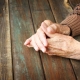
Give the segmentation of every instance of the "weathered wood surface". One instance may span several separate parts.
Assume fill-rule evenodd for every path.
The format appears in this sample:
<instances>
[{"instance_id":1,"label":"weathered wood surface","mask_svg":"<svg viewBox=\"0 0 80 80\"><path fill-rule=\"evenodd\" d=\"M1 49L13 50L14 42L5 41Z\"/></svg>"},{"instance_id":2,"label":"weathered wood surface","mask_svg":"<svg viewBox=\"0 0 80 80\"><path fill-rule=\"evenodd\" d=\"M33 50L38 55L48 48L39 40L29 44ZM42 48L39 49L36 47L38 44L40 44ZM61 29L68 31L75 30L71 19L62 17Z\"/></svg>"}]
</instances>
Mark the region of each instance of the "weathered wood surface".
<instances>
[{"instance_id":1,"label":"weathered wood surface","mask_svg":"<svg viewBox=\"0 0 80 80\"><path fill-rule=\"evenodd\" d=\"M0 2L0 80L80 80L80 62L76 60L72 60L59 57L53 56L48 56L48 55L41 52L34 52L36 51L32 48L28 48L23 45L25 40L31 36L39 27L42 21L46 20L44 19L49 19L53 21L53 22L57 22L60 23L72 10L72 9L80 0L69 0L69 5L70 3L71 7L62 0L58 1L60 0L9 0L9 3L8 0L3 0L1 1ZM80 37L78 37L77 38L80 42ZM10 38L10 34L11 32L11 36ZM9 14L10 15L10 19L9 16ZM12 51L12 56L11 54ZM10 10L10 14L9 13ZM13 66L12 64L13 62Z\"/></svg>"},{"instance_id":2,"label":"weathered wood surface","mask_svg":"<svg viewBox=\"0 0 80 80\"><path fill-rule=\"evenodd\" d=\"M45 20L45 19L49 19L53 21L54 23L55 21L55 20L59 22L64 18L62 17L66 18L64 17L65 13L67 14L68 12L64 9L63 0L61 0L59 3L58 0L53 0L48 2L47 0L29 0L30 6L31 11L34 24L35 30L38 28L39 28L41 22ZM40 52L41 57L43 65L45 76L46 80L76 80L72 67L72 66L69 60L67 59L61 58L59 57L49 56ZM51 8L49 4L49 2L53 4L53 8L56 8L54 9L53 9L55 13L52 13ZM56 16L55 18L54 20L54 16ZM63 9L63 12L60 11L62 11ZM61 9L62 7L62 10Z\"/></svg>"},{"instance_id":3,"label":"weathered wood surface","mask_svg":"<svg viewBox=\"0 0 80 80\"><path fill-rule=\"evenodd\" d=\"M80 80L80 61L75 60L71 60L73 67L74 71L76 75L77 80ZM69 0L70 2L71 7L73 7L73 8L78 4L80 3L80 0ZM80 36L78 36L74 38L77 39L79 42L80 40Z\"/></svg>"},{"instance_id":4,"label":"weathered wood surface","mask_svg":"<svg viewBox=\"0 0 80 80\"><path fill-rule=\"evenodd\" d=\"M10 16L11 30L12 46L13 62L14 78L14 80L43 80L45 79L44 76L42 65L39 54L38 52L34 52L36 51L32 48L28 48L23 45L25 40L31 36L34 32L32 20L30 11L29 7L28 0L9 0L10 2L9 1L10 7Z\"/></svg>"},{"instance_id":5,"label":"weathered wood surface","mask_svg":"<svg viewBox=\"0 0 80 80\"><path fill-rule=\"evenodd\" d=\"M11 46L10 33L9 19L9 15L8 4L8 0L0 0L0 80L13 80L13 78L12 71L13 73L12 68L12 64L11 51Z\"/></svg>"},{"instance_id":6,"label":"weathered wood surface","mask_svg":"<svg viewBox=\"0 0 80 80\"><path fill-rule=\"evenodd\" d=\"M80 3L80 0L69 0L69 2L72 8L75 8L76 5Z\"/></svg>"},{"instance_id":7,"label":"weathered wood surface","mask_svg":"<svg viewBox=\"0 0 80 80\"><path fill-rule=\"evenodd\" d=\"M63 19L64 21L65 17L69 14L70 11L71 13L72 9L65 1L67 0L60 0L60 2L57 0L49 0L52 11L54 16L57 23L60 23Z\"/></svg>"}]
</instances>

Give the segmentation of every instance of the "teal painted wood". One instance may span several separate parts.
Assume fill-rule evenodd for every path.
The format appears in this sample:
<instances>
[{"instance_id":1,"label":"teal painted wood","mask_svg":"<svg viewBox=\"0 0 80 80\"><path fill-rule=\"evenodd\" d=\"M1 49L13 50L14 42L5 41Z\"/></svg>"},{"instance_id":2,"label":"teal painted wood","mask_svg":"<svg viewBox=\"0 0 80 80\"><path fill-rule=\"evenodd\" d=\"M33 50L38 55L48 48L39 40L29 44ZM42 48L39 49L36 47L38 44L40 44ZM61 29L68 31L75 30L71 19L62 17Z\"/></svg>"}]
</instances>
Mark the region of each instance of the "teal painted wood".
<instances>
[{"instance_id":1,"label":"teal painted wood","mask_svg":"<svg viewBox=\"0 0 80 80\"><path fill-rule=\"evenodd\" d=\"M43 65L45 76L46 80L76 80L75 77L72 67L69 60L68 59L60 58L62 57L48 56L48 55L41 52L40 53ZM59 13L60 15L54 15L54 13L52 13L51 7L50 6L47 0L29 0L30 7L32 15L34 26L36 31L38 27L39 28L41 22L45 20L45 19L49 19L53 21L54 23L55 21L55 19L57 19L57 21L61 21L63 19L62 12L60 12ZM51 4L52 3L56 5L52 7L55 8L56 6L56 9L53 9L53 11L56 11L57 7L58 8L63 6L64 5L59 5L58 7L59 1L58 0L56 1L57 0L52 0ZM57 9L57 12L54 12L56 13L58 13L58 11ZM55 18L54 17L58 17L57 18L53 19ZM59 10L60 11L62 9Z\"/></svg>"},{"instance_id":2,"label":"teal painted wood","mask_svg":"<svg viewBox=\"0 0 80 80\"><path fill-rule=\"evenodd\" d=\"M45 80L44 77L43 69L42 66L39 54L38 52L34 52L36 51L32 48L28 48L23 45L25 40L31 36L34 32L33 25L30 12L29 7L28 0L9 0L10 2L9 1L10 5L10 15L11 31L12 46L13 62L14 78L14 80Z\"/></svg>"}]
</instances>

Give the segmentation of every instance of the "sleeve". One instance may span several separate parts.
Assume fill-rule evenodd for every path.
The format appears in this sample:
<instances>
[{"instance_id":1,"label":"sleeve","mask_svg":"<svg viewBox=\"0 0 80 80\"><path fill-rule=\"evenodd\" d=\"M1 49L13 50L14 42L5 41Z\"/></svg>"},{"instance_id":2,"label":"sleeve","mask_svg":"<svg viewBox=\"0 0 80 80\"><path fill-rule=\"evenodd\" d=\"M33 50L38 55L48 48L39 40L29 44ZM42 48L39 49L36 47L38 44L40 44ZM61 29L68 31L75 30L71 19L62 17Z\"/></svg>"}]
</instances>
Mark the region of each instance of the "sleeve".
<instances>
[{"instance_id":1,"label":"sleeve","mask_svg":"<svg viewBox=\"0 0 80 80\"><path fill-rule=\"evenodd\" d=\"M70 35L74 37L75 36L80 35L80 4L78 4L74 9L72 13L68 16L67 16L65 20L64 20L59 24L66 25L69 27L70 27L71 31L72 34Z\"/></svg>"}]
</instances>

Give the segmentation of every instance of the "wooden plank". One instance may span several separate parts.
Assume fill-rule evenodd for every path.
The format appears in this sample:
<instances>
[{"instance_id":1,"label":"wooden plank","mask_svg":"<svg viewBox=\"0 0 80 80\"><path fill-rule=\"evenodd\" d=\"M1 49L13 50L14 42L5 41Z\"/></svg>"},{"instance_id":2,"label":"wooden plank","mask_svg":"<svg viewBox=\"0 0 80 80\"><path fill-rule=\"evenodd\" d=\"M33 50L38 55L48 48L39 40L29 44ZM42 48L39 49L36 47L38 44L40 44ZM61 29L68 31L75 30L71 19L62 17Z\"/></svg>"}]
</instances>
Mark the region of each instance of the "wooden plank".
<instances>
[{"instance_id":1,"label":"wooden plank","mask_svg":"<svg viewBox=\"0 0 80 80\"><path fill-rule=\"evenodd\" d=\"M76 80L75 77L72 67L68 59L60 58L62 57L48 56L48 55L41 52L40 53L43 65L45 76L46 80ZM54 23L55 21L55 20L50 7L47 0L29 0L31 11L33 19L33 24L34 22L35 31L38 27L39 28L41 22L45 20L45 19L49 19L53 21ZM52 0L51 4L52 3L56 5L56 6L53 6L59 8L57 7L59 5L57 4L58 2L59 4L58 0L57 1L57 2L56 1L57 0ZM59 18L58 16L59 19L55 18L60 21L60 16ZM61 12L60 14L60 15L62 19ZM59 11L55 12L58 13ZM53 3L55 2L56 2L57 3ZM54 10L56 11L56 9Z\"/></svg>"},{"instance_id":2,"label":"wooden plank","mask_svg":"<svg viewBox=\"0 0 80 80\"><path fill-rule=\"evenodd\" d=\"M67 13L72 12L72 8L64 1L66 0L61 0L60 2L57 0L54 1L50 0L49 0L52 11L55 17L57 23L60 23L64 18L65 20L65 17L69 14Z\"/></svg>"},{"instance_id":3,"label":"wooden plank","mask_svg":"<svg viewBox=\"0 0 80 80\"><path fill-rule=\"evenodd\" d=\"M31 36L34 32L32 21L30 12L29 7L28 0L10 0L10 16L11 30L12 46L13 62L14 76L14 80L45 80L43 70L40 59L39 54L38 52L34 52L36 51L32 48L30 49L26 47L23 45L25 40Z\"/></svg>"},{"instance_id":4,"label":"wooden plank","mask_svg":"<svg viewBox=\"0 0 80 80\"><path fill-rule=\"evenodd\" d=\"M69 2L72 8L73 8L78 4L80 3L80 0L69 0Z\"/></svg>"},{"instance_id":5,"label":"wooden plank","mask_svg":"<svg viewBox=\"0 0 80 80\"><path fill-rule=\"evenodd\" d=\"M0 3L0 80L13 80L12 69L12 64L11 51L11 45L10 32L9 18L9 13L8 4L8 0L1 0Z\"/></svg>"},{"instance_id":6,"label":"wooden plank","mask_svg":"<svg viewBox=\"0 0 80 80\"><path fill-rule=\"evenodd\" d=\"M71 60L73 66L77 79L78 80L80 80L80 61L75 60ZM73 8L77 5L75 4L79 4L80 2L80 0L75 0L77 1L73 0L69 0L70 2L70 4ZM76 40L80 41L80 36L76 36L75 39L78 39Z\"/></svg>"}]
</instances>

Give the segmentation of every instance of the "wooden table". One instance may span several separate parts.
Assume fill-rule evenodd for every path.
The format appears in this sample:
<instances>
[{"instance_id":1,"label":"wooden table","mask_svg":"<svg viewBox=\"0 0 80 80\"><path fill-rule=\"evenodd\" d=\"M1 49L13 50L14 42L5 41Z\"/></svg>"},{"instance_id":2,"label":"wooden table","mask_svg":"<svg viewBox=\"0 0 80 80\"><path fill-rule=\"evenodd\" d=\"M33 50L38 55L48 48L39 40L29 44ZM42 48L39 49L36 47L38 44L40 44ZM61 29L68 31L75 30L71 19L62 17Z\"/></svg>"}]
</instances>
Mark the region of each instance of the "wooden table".
<instances>
[{"instance_id":1,"label":"wooden table","mask_svg":"<svg viewBox=\"0 0 80 80\"><path fill-rule=\"evenodd\" d=\"M70 4L69 6L68 3L64 2L64 0L8 0L0 0L0 80L80 80L80 61L68 59L63 58L54 56L48 56L48 55L41 52L42 51L37 52L32 48L28 48L23 45L24 41L28 38L33 34L34 34L39 27L42 21L46 20L44 19L49 19L53 21L53 22L57 22L59 23L67 16L69 12L71 12L73 7L78 3L80 2L80 0L69 0L69 4ZM78 40L80 40L80 37L77 37Z\"/></svg>"}]
</instances>

